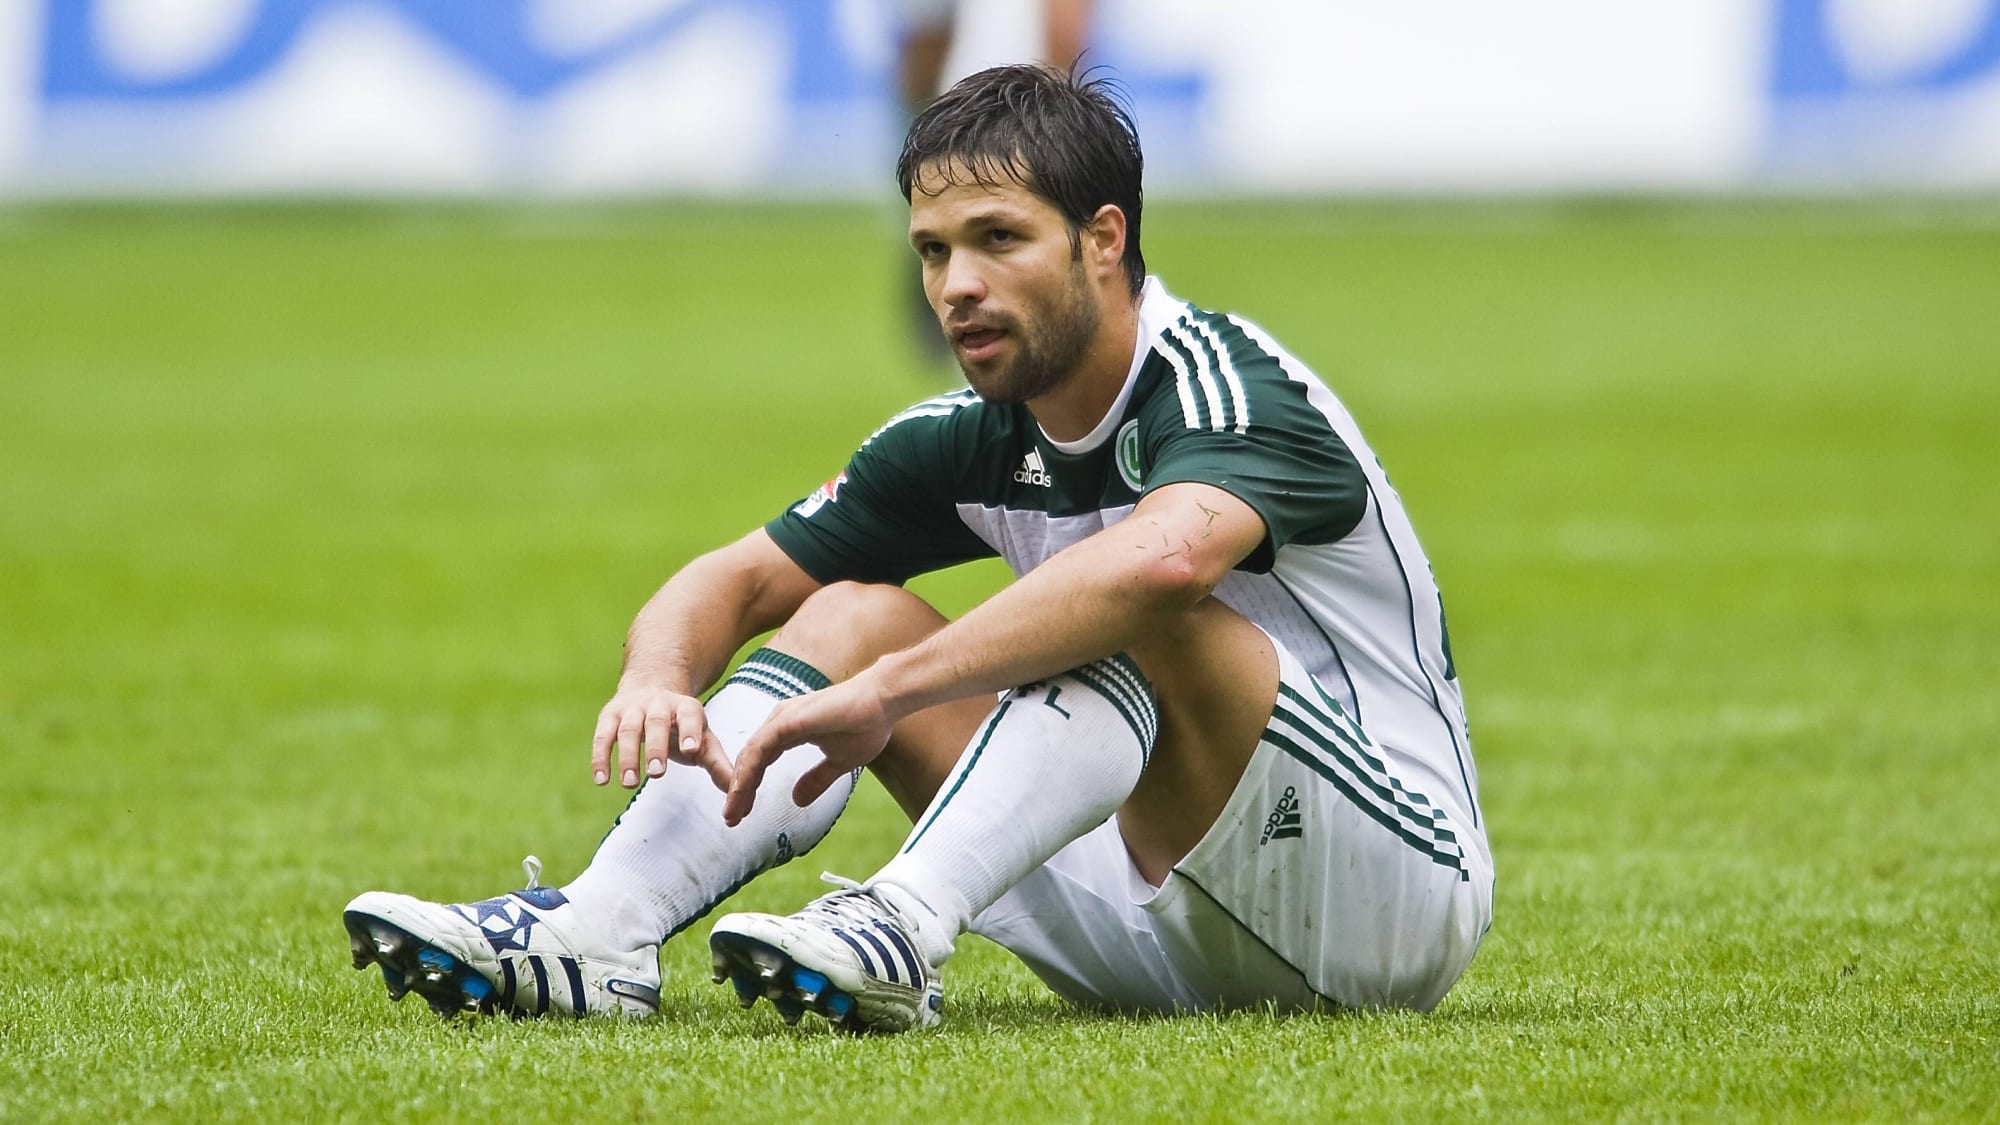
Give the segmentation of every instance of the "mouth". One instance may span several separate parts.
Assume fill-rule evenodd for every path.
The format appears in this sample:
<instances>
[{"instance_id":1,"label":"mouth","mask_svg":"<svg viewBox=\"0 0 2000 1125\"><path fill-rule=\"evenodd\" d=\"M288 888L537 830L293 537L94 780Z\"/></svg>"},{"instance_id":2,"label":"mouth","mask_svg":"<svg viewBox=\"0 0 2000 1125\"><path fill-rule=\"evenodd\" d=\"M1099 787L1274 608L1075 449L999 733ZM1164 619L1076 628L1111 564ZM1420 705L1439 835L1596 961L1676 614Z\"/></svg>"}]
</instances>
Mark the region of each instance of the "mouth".
<instances>
[{"instance_id":1,"label":"mouth","mask_svg":"<svg viewBox=\"0 0 2000 1125\"><path fill-rule=\"evenodd\" d=\"M963 359L968 362L979 362L995 356L1007 333L1002 329L988 325L964 325L952 329L950 333L951 341Z\"/></svg>"}]
</instances>

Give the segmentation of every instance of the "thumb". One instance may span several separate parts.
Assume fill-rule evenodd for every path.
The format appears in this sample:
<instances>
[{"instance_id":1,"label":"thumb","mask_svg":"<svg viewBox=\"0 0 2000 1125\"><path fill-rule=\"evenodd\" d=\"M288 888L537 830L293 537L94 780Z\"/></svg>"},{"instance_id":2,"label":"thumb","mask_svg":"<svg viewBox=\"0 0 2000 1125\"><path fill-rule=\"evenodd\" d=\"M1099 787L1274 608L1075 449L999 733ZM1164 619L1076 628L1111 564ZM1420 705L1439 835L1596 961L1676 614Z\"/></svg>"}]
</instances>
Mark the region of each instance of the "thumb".
<instances>
[{"instance_id":1,"label":"thumb","mask_svg":"<svg viewBox=\"0 0 2000 1125\"><path fill-rule=\"evenodd\" d=\"M741 823L754 806L756 791L765 773L767 757L775 757L777 751L767 748L772 746L766 730L760 729L742 747L734 765L733 776L723 807L723 820L728 826L733 827Z\"/></svg>"},{"instance_id":2,"label":"thumb","mask_svg":"<svg viewBox=\"0 0 2000 1125\"><path fill-rule=\"evenodd\" d=\"M701 747L696 753L696 762L705 772L716 789L726 794L731 790L736 771L724 748L712 732L705 732Z\"/></svg>"},{"instance_id":3,"label":"thumb","mask_svg":"<svg viewBox=\"0 0 2000 1125\"><path fill-rule=\"evenodd\" d=\"M812 804L822 796L848 772L847 768L823 758L821 762L804 772L794 786L792 799L795 806L803 808Z\"/></svg>"}]
</instances>

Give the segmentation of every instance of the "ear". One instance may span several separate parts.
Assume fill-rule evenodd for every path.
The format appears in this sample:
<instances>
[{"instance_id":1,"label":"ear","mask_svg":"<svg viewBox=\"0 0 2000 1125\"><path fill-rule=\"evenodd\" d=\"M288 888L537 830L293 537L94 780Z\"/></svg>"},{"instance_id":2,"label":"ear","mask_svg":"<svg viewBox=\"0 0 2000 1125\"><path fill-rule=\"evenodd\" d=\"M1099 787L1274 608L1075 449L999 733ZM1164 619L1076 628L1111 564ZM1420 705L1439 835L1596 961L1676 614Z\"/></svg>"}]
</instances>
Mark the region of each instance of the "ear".
<instances>
[{"instance_id":1,"label":"ear","mask_svg":"<svg viewBox=\"0 0 2000 1125\"><path fill-rule=\"evenodd\" d=\"M1094 273L1122 272L1127 232L1126 217L1120 208L1112 204L1106 204L1100 207L1082 231L1082 252Z\"/></svg>"}]
</instances>

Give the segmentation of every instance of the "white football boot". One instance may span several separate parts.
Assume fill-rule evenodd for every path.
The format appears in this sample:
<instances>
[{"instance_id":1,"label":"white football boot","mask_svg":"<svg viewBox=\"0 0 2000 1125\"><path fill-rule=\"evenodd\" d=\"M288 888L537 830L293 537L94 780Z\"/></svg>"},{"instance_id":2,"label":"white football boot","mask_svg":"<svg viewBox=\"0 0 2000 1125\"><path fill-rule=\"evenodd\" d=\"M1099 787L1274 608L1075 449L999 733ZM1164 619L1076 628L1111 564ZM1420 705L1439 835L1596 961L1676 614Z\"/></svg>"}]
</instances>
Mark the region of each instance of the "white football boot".
<instances>
[{"instance_id":1,"label":"white football boot","mask_svg":"<svg viewBox=\"0 0 2000 1125\"><path fill-rule=\"evenodd\" d=\"M504 1012L517 1016L611 1014L639 1017L656 1013L660 1001L657 945L634 951L601 948L580 926L562 891L539 886L540 862L531 855L524 860L529 886L500 897L468 904L440 904L388 892L367 892L347 904L343 917L356 970L378 963L392 1001L416 991L438 1014L449 1017L461 1011Z\"/></svg>"},{"instance_id":2,"label":"white football boot","mask_svg":"<svg viewBox=\"0 0 2000 1125\"><path fill-rule=\"evenodd\" d=\"M913 896L892 885L865 886L828 873L821 878L842 888L787 916L735 912L718 921L709 936L715 982L730 981L742 1006L751 1007L760 996L768 997L788 1025L810 1010L847 1031L888 1033L932 1026L939 1021L943 1000L938 968L953 947L933 913Z\"/></svg>"}]
</instances>

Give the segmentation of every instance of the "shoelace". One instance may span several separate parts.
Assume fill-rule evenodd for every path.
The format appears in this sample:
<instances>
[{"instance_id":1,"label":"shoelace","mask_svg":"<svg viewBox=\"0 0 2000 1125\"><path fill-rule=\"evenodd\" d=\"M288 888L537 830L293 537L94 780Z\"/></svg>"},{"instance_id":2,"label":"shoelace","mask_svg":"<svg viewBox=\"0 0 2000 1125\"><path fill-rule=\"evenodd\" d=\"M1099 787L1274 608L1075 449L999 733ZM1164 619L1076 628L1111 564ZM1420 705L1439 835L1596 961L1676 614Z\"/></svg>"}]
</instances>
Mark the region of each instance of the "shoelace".
<instances>
[{"instance_id":1,"label":"shoelace","mask_svg":"<svg viewBox=\"0 0 2000 1125\"><path fill-rule=\"evenodd\" d=\"M861 883L830 872L822 872L821 880L841 889L812 901L798 913L803 916L820 916L835 923L863 926L886 918L914 940L916 929L893 904L880 897Z\"/></svg>"},{"instance_id":2,"label":"shoelace","mask_svg":"<svg viewBox=\"0 0 2000 1125\"><path fill-rule=\"evenodd\" d=\"M539 877L542 869L542 863L536 855L528 854L522 861L522 866L527 882L523 889L530 890L540 889Z\"/></svg>"}]
</instances>

